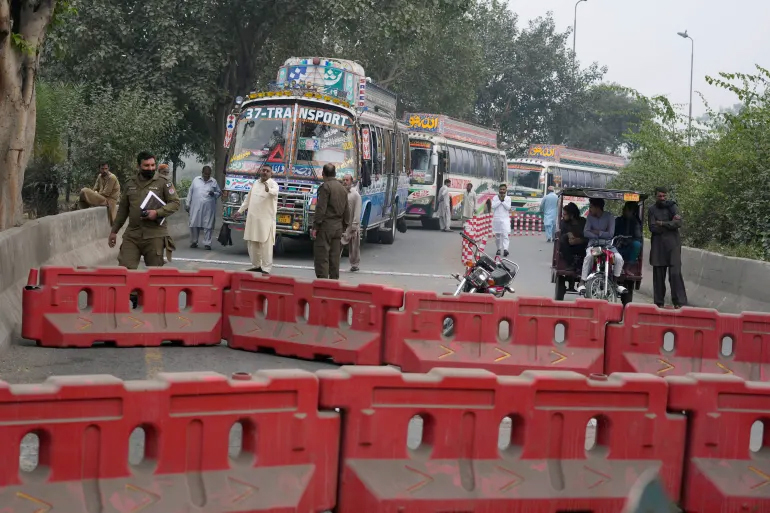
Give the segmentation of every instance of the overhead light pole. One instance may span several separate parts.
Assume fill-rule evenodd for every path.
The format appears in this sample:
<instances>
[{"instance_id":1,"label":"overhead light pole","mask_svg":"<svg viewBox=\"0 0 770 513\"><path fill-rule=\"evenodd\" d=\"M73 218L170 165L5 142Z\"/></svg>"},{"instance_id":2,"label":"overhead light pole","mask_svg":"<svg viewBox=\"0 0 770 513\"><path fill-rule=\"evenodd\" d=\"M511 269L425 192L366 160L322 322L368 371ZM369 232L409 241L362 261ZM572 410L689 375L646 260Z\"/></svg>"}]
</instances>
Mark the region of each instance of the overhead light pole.
<instances>
[{"instance_id":1,"label":"overhead light pole","mask_svg":"<svg viewBox=\"0 0 770 513\"><path fill-rule=\"evenodd\" d=\"M580 3L588 1L586 0L578 0L575 6L575 11L573 27L573 71L576 64L576 36L577 14L577 9Z\"/></svg>"},{"instance_id":2,"label":"overhead light pole","mask_svg":"<svg viewBox=\"0 0 770 513\"><path fill-rule=\"evenodd\" d=\"M677 33L680 37L691 40L691 62L690 85L689 108L688 142L688 146L691 146L692 130L692 126L693 88L694 66L694 41L692 37L688 35L687 29L686 31Z\"/></svg>"}]
</instances>

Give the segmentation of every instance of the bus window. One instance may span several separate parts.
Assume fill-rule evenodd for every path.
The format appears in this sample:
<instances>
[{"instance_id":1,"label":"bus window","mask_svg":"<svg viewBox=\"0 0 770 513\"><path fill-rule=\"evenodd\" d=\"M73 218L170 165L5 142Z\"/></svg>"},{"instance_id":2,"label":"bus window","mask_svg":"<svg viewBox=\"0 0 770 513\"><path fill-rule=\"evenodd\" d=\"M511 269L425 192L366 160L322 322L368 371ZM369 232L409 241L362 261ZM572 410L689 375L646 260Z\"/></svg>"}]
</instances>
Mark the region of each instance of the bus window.
<instances>
[{"instance_id":1,"label":"bus window","mask_svg":"<svg viewBox=\"0 0 770 513\"><path fill-rule=\"evenodd\" d=\"M383 174L392 174L393 166L393 150L392 143L391 132L387 130L383 130L383 142L385 158L384 166L383 170Z\"/></svg>"},{"instance_id":2,"label":"bus window","mask_svg":"<svg viewBox=\"0 0 770 513\"><path fill-rule=\"evenodd\" d=\"M453 147L449 146L448 150L450 158L449 174L460 174L460 159L459 152Z\"/></svg>"},{"instance_id":3,"label":"bus window","mask_svg":"<svg viewBox=\"0 0 770 513\"><path fill-rule=\"evenodd\" d=\"M458 151L461 155L461 169L460 174L467 176L471 176L471 166L472 168L470 152L467 150L462 149L458 149Z\"/></svg>"}]
</instances>

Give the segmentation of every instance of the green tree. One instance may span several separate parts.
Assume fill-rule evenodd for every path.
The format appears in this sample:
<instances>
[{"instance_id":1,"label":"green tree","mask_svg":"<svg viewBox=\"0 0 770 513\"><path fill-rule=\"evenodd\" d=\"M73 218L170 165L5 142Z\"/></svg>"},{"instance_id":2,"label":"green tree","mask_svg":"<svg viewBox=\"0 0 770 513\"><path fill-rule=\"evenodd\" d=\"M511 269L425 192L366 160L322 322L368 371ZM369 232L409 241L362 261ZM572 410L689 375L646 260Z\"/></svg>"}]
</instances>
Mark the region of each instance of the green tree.
<instances>
[{"instance_id":1,"label":"green tree","mask_svg":"<svg viewBox=\"0 0 770 513\"><path fill-rule=\"evenodd\" d=\"M38 74L41 51L48 27L54 18L57 0L0 0L0 230L19 224L22 219L22 188L25 170L33 151L36 116L36 79ZM68 2L61 0L58 4L59 10L68 9Z\"/></svg>"}]
</instances>

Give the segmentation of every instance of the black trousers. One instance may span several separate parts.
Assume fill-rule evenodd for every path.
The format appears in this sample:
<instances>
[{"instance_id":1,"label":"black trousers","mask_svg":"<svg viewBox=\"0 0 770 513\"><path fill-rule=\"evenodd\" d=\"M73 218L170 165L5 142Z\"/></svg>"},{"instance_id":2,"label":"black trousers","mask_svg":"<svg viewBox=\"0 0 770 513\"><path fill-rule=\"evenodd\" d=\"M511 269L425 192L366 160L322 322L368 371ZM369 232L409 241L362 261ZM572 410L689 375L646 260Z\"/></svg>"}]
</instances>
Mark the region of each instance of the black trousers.
<instances>
[{"instance_id":1,"label":"black trousers","mask_svg":"<svg viewBox=\"0 0 770 513\"><path fill-rule=\"evenodd\" d=\"M666 274L668 273L672 302L675 307L680 306L686 306L688 302L684 283L681 271L681 266L653 266L653 273L654 303L661 308L665 305L666 287Z\"/></svg>"}]
</instances>

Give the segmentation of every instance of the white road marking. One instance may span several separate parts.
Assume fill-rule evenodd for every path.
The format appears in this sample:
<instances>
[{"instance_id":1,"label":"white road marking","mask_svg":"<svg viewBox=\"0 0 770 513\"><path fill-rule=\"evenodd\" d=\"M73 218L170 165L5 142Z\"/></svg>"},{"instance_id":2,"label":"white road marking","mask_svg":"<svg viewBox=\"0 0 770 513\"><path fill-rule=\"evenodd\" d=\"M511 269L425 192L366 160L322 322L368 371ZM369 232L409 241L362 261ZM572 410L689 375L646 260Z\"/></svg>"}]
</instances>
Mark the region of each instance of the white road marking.
<instances>
[{"instance_id":1,"label":"white road marking","mask_svg":"<svg viewBox=\"0 0 770 513\"><path fill-rule=\"evenodd\" d=\"M364 270L360 270L356 272L352 272L348 270L341 269L340 273L359 274L378 275L399 276L444 279L455 279L449 275L419 273L411 273L388 271ZM223 265L250 266L250 262L206 259L185 258L173 257L172 264L177 261L184 262L211 264ZM273 267L278 268L315 271L313 266L306 266L279 264L274 264Z\"/></svg>"}]
</instances>

